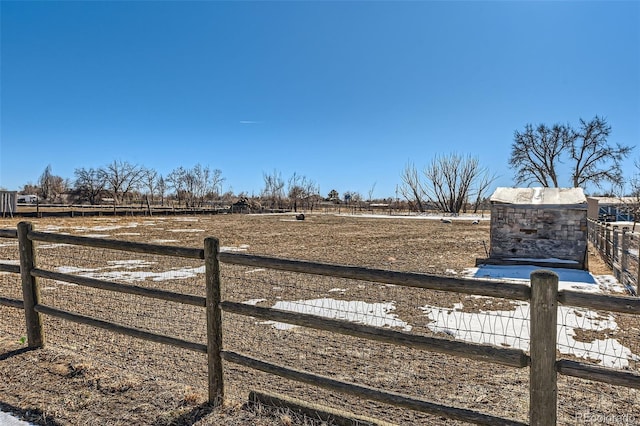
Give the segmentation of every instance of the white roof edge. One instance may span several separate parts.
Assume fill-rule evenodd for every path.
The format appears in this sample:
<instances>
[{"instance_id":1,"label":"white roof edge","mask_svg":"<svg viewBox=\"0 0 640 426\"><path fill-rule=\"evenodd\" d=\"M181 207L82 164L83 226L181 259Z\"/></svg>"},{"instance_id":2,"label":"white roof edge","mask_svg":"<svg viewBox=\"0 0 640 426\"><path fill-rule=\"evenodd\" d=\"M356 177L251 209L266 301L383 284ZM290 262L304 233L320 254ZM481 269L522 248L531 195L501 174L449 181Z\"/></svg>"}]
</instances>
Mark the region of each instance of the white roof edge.
<instances>
[{"instance_id":1,"label":"white roof edge","mask_svg":"<svg viewBox=\"0 0 640 426\"><path fill-rule=\"evenodd\" d=\"M527 188L497 187L489 201L499 203L525 205L540 205L569 206L573 205L582 207L587 205L587 201L582 188L547 188L539 187Z\"/></svg>"}]
</instances>

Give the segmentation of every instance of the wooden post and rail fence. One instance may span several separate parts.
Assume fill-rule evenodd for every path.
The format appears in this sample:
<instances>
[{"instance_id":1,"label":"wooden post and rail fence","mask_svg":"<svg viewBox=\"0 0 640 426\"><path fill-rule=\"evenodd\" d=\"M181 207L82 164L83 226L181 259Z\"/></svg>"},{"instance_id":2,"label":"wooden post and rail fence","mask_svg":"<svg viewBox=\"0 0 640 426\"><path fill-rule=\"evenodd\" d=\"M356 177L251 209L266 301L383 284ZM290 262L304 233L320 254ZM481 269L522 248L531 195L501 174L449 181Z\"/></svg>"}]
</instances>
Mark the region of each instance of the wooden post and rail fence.
<instances>
[{"instance_id":1,"label":"wooden post and rail fence","mask_svg":"<svg viewBox=\"0 0 640 426\"><path fill-rule=\"evenodd\" d=\"M635 232L628 226L622 226L609 222L596 221L589 218L588 225L588 238L594 247L605 261L612 269L614 275L619 282L630 290L634 295L640 295L640 259L639 255L640 247L640 234Z\"/></svg>"},{"instance_id":2,"label":"wooden post and rail fence","mask_svg":"<svg viewBox=\"0 0 640 426\"><path fill-rule=\"evenodd\" d=\"M235 352L223 350L222 311L301 326L381 342L513 367L530 369L530 394L529 425L556 425L557 415L557 374L571 376L640 390L640 374L634 371L614 369L565 359L557 359L556 341L558 304L623 313L640 314L640 299L632 297L592 294L567 290L558 291L558 276L553 272L541 270L531 273L531 286L519 284L412 273L285 259L219 251L218 239L206 237L203 249L176 247L39 232L35 231L29 222L21 222L16 230L0 229L0 238L18 238L21 265L0 263L0 271L21 275L23 300L0 297L0 304L24 310L29 348L40 348L46 343L43 324L47 315L155 342L174 346L206 354L208 362L208 401L216 407L224 400L223 362L230 362L322 388L417 411L478 424L495 425L526 425L520 422L465 409L438 404L403 394L386 391L268 362ZM526 301L530 302L530 349L528 354L522 350L421 335L334 319L223 300L223 285L220 272L221 263L352 279L410 287ZM150 254L204 260L206 297L171 292L40 269L35 258L34 241L68 244ZM77 314L41 304L38 278L57 280L99 289L132 294L202 307L206 311L207 345L195 343Z\"/></svg>"}]
</instances>

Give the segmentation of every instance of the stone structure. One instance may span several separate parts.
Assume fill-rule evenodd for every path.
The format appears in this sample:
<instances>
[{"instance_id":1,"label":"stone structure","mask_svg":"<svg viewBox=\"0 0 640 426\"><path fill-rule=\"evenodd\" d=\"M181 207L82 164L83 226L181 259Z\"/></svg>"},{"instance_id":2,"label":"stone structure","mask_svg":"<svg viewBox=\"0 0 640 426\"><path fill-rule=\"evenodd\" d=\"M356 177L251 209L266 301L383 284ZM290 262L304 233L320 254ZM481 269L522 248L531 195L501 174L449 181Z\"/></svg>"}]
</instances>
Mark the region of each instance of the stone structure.
<instances>
[{"instance_id":1,"label":"stone structure","mask_svg":"<svg viewBox=\"0 0 640 426\"><path fill-rule=\"evenodd\" d=\"M568 267L586 269L587 263L587 201L581 188L497 188L491 198L491 234L489 263L522 263L546 266Z\"/></svg>"}]
</instances>

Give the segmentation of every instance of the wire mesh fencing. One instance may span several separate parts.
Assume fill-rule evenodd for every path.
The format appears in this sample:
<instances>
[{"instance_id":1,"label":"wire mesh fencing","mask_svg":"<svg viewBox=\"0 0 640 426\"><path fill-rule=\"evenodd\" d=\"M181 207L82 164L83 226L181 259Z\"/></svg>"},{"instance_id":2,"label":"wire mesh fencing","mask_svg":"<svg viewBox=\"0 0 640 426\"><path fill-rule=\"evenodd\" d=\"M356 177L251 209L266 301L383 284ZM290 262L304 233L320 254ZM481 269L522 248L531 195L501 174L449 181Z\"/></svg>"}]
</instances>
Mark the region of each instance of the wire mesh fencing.
<instances>
[{"instance_id":1,"label":"wire mesh fencing","mask_svg":"<svg viewBox=\"0 0 640 426\"><path fill-rule=\"evenodd\" d=\"M528 370L504 367L497 371L494 364L426 351L395 344L384 343L273 321L225 313L223 318L225 349L245 353L265 361L345 381L404 394L446 406L454 406L521 421L526 421L528 410ZM486 298L366 281L230 265L222 265L223 298L227 300L293 312L302 313L400 331L407 334L469 340L474 342L507 345L517 337L518 310L507 310L518 304L504 299ZM348 397L334 395L310 386L286 382L274 390L294 397L302 395L313 401L320 400L359 414L367 403ZM402 424L420 422L436 425L443 421L437 416L409 412L382 404L367 413L381 419ZM502 323L501 327L490 328L482 310L484 306L503 309L502 316L492 319L493 324ZM233 385L228 378L226 385Z\"/></svg>"},{"instance_id":2,"label":"wire mesh fencing","mask_svg":"<svg viewBox=\"0 0 640 426\"><path fill-rule=\"evenodd\" d=\"M88 287L58 280L40 278L41 303L50 307L101 321L109 322L143 331L206 345L206 318L204 307L184 304L139 295ZM66 244L56 244L36 242L35 246L38 268L82 277L102 280L123 285L162 290L203 297L205 293L204 282L204 267L201 260L178 258ZM206 390L207 367L205 354L139 339L86 325L48 316L45 322L45 335L48 342L62 348L81 353L99 361L140 374L180 382Z\"/></svg>"}]
</instances>

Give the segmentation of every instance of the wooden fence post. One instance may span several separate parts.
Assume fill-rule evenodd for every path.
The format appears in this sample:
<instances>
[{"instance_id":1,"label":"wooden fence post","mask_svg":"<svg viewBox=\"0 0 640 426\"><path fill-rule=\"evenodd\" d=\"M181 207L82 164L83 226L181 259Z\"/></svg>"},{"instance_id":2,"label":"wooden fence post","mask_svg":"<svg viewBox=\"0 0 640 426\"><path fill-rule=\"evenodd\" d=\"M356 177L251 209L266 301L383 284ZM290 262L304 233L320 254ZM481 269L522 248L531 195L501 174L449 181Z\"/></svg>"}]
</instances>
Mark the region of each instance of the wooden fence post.
<instances>
[{"instance_id":1,"label":"wooden fence post","mask_svg":"<svg viewBox=\"0 0 640 426\"><path fill-rule=\"evenodd\" d=\"M40 292L38 282L36 278L30 275L35 266L35 252L33 242L26 237L32 229L32 224L29 222L20 222L17 227L20 257L20 265L23 297L28 345L31 348L38 348L44 346L44 334L41 314L35 311L34 307L40 302Z\"/></svg>"},{"instance_id":2,"label":"wooden fence post","mask_svg":"<svg viewBox=\"0 0 640 426\"><path fill-rule=\"evenodd\" d=\"M623 228L621 235L621 261L620 259L622 274L621 279L621 283L624 287L628 281L627 273L628 271L628 233L627 229Z\"/></svg>"},{"instance_id":3,"label":"wooden fence post","mask_svg":"<svg viewBox=\"0 0 640 426\"><path fill-rule=\"evenodd\" d=\"M614 225L612 232L612 262L613 264L617 263L619 259L619 255L618 250L620 245L618 227Z\"/></svg>"},{"instance_id":4,"label":"wooden fence post","mask_svg":"<svg viewBox=\"0 0 640 426\"><path fill-rule=\"evenodd\" d=\"M613 264L611 254L611 229L608 225L605 228L605 258Z\"/></svg>"},{"instance_id":5,"label":"wooden fence post","mask_svg":"<svg viewBox=\"0 0 640 426\"><path fill-rule=\"evenodd\" d=\"M531 294L530 315L531 319L530 352L531 359L530 376L530 407L529 418L531 426L547 426L556 424L557 416L557 384L556 361L558 290L558 275L554 272L542 270L536 270L531 275Z\"/></svg>"},{"instance_id":6,"label":"wooden fence post","mask_svg":"<svg viewBox=\"0 0 640 426\"><path fill-rule=\"evenodd\" d=\"M208 388L208 402L215 407L223 403L224 395L223 370L221 354L222 348L222 322L220 305L221 299L221 288L220 271L218 258L219 248L219 239L209 237L204 240L204 249L206 281L206 300L207 334Z\"/></svg>"}]
</instances>

